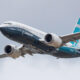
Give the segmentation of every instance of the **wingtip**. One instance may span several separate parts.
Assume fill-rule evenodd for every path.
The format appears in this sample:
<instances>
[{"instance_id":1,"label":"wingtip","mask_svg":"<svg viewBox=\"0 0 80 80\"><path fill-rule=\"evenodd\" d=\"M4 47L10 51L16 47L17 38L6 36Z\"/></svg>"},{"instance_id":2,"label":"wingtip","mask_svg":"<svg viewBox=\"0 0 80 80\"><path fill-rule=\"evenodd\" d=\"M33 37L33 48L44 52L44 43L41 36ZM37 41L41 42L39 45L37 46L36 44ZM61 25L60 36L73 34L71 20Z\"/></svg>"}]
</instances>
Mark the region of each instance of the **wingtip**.
<instances>
[{"instance_id":1,"label":"wingtip","mask_svg":"<svg viewBox=\"0 0 80 80\"><path fill-rule=\"evenodd\" d=\"M5 58L9 56L6 54L2 54L1 56L0 54L0 58Z\"/></svg>"}]
</instances>

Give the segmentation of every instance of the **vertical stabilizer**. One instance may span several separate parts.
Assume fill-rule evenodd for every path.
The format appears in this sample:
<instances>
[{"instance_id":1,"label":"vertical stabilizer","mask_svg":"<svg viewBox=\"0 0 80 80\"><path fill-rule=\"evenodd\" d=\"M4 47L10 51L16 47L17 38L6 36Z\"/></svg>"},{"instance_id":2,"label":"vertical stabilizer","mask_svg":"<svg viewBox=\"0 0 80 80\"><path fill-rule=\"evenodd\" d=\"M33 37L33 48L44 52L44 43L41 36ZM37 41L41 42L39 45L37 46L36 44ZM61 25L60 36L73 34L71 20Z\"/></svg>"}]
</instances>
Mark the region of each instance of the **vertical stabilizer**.
<instances>
[{"instance_id":1,"label":"vertical stabilizer","mask_svg":"<svg viewBox=\"0 0 80 80\"><path fill-rule=\"evenodd\" d=\"M77 33L80 32L80 17L77 23L73 32L73 33ZM73 47L77 47L80 41L80 40L76 40L75 42L71 41L71 43Z\"/></svg>"}]
</instances>

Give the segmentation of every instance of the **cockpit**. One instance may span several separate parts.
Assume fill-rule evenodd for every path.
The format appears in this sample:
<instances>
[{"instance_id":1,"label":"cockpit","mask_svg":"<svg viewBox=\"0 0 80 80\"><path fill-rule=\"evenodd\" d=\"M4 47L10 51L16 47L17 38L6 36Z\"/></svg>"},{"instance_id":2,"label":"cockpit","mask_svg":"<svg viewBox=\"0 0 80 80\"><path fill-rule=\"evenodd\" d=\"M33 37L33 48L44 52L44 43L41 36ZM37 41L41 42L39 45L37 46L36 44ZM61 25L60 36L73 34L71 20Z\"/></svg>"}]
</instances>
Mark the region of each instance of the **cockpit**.
<instances>
[{"instance_id":1,"label":"cockpit","mask_svg":"<svg viewBox=\"0 0 80 80\"><path fill-rule=\"evenodd\" d=\"M19 27L23 24L17 23L19 22L9 21L5 21L7 22L3 22L1 25L1 27Z\"/></svg>"},{"instance_id":2,"label":"cockpit","mask_svg":"<svg viewBox=\"0 0 80 80\"><path fill-rule=\"evenodd\" d=\"M13 23L11 22L5 22L2 24L6 24L11 25Z\"/></svg>"}]
</instances>

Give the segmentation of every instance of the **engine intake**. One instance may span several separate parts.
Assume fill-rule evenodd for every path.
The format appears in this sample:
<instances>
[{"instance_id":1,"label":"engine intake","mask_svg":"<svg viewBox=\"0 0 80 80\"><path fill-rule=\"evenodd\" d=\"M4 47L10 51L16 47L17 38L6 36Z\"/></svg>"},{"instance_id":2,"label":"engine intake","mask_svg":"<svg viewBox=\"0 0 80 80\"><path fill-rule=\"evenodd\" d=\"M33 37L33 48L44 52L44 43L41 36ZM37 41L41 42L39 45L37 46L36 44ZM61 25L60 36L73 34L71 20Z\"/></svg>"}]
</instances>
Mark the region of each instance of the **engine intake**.
<instances>
[{"instance_id":1,"label":"engine intake","mask_svg":"<svg viewBox=\"0 0 80 80\"><path fill-rule=\"evenodd\" d=\"M51 42L52 38L52 35L51 34L47 34L45 37L45 39L47 42Z\"/></svg>"},{"instance_id":2,"label":"engine intake","mask_svg":"<svg viewBox=\"0 0 80 80\"><path fill-rule=\"evenodd\" d=\"M11 45L7 45L4 50L7 54L10 54L12 52L12 48Z\"/></svg>"}]
</instances>

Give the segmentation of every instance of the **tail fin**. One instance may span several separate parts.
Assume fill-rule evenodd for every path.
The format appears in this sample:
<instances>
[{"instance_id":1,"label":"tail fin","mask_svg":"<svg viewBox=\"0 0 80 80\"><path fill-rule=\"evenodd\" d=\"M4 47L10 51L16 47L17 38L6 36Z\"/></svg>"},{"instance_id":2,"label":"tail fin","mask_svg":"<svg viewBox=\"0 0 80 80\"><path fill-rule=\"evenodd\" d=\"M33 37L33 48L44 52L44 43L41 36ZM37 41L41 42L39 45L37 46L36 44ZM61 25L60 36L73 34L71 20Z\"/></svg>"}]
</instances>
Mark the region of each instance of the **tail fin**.
<instances>
[{"instance_id":1,"label":"tail fin","mask_svg":"<svg viewBox=\"0 0 80 80\"><path fill-rule=\"evenodd\" d=\"M77 23L73 33L75 33L80 32L80 17Z\"/></svg>"},{"instance_id":2,"label":"tail fin","mask_svg":"<svg viewBox=\"0 0 80 80\"><path fill-rule=\"evenodd\" d=\"M73 33L77 33L80 32L80 17L79 19L73 32ZM77 47L80 41L80 40L76 40L75 42L71 41L71 43L73 47Z\"/></svg>"}]
</instances>

